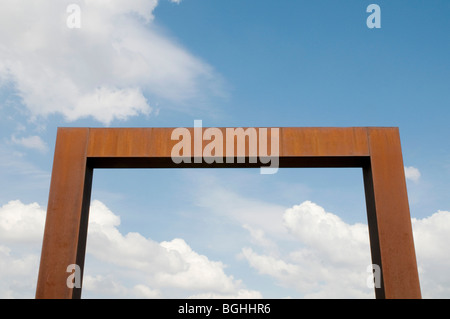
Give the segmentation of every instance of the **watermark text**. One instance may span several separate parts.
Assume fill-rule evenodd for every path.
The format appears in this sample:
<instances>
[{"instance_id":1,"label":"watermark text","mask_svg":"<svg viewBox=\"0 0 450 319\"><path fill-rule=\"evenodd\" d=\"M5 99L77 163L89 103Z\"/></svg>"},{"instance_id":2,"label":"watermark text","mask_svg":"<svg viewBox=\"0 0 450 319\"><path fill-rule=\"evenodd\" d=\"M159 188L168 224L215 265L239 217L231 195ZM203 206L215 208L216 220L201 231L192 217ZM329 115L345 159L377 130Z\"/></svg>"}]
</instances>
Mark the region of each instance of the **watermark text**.
<instances>
[{"instance_id":1,"label":"watermark text","mask_svg":"<svg viewBox=\"0 0 450 319\"><path fill-rule=\"evenodd\" d=\"M215 163L220 164L232 164L236 162L240 164L245 163L247 158L250 164L261 163L260 174L274 174L278 171L279 165L279 128L227 128L223 129L215 128L207 128L203 129L201 120L194 120L193 138L190 130L186 128L177 128L172 131L171 139L179 142L174 145L171 151L171 156L172 160L175 164L188 163L194 163L199 164L204 163L211 164Z\"/></svg>"}]
</instances>

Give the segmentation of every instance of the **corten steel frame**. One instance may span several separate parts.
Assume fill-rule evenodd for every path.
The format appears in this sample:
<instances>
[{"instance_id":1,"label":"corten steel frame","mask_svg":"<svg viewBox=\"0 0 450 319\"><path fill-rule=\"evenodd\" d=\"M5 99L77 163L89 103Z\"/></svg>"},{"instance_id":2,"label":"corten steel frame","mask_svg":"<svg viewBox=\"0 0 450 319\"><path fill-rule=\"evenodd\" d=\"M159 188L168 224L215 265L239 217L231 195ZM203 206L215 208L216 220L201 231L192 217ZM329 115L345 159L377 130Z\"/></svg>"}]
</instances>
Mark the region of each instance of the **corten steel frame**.
<instances>
[{"instance_id":1,"label":"corten steel frame","mask_svg":"<svg viewBox=\"0 0 450 319\"><path fill-rule=\"evenodd\" d=\"M372 262L381 268L381 288L375 288L375 298L421 298L419 282L399 133L397 128L356 127L352 128L279 128L279 167L361 167L363 172ZM83 275L93 168L175 168L198 167L204 168L231 167L260 167L259 163L249 163L247 146L245 163L223 164L195 164L175 164L171 157L171 149L178 141L171 140L172 128L58 128L43 244L36 293L36 298L81 298L81 288L69 288L66 282L70 273L66 272L68 265L77 264L81 269L81 279ZM193 148L194 129L190 128ZM222 131L225 137L225 127ZM237 151L235 146L235 160Z\"/></svg>"}]
</instances>

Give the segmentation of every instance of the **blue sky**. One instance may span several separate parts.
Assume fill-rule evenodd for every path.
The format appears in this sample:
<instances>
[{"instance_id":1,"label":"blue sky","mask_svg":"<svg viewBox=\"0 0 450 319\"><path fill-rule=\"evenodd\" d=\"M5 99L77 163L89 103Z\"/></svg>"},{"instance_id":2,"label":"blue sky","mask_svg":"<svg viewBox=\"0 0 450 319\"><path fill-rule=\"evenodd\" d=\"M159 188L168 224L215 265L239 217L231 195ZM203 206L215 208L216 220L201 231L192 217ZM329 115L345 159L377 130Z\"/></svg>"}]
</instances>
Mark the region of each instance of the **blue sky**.
<instances>
[{"instance_id":1,"label":"blue sky","mask_svg":"<svg viewBox=\"0 0 450 319\"><path fill-rule=\"evenodd\" d=\"M195 120L202 120L205 127L374 126L397 126L400 130L423 297L450 298L449 256L450 212L449 187L450 167L449 128L450 108L450 3L446 1L264 1L146 0L132 1L65 1L47 0L31 4L26 1L0 0L0 188L0 298L33 298L35 289L57 126L106 127L192 127ZM272 298L374 298L374 292L366 285L370 260L362 176L360 169L284 169L273 175L259 175L259 170L241 169L219 170L97 170L94 176L83 298L255 297ZM367 7L374 2L381 8L381 29L367 28ZM79 5L81 28L68 28L69 4Z\"/></svg>"}]
</instances>

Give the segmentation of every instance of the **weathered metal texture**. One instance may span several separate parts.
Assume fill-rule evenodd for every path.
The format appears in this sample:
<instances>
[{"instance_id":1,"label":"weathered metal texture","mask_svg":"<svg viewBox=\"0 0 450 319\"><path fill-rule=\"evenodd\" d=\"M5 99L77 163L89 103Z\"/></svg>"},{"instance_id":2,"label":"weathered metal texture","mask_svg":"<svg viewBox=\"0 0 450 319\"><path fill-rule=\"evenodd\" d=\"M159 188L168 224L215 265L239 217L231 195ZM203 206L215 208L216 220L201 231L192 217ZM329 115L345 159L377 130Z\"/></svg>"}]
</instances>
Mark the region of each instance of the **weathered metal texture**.
<instances>
[{"instance_id":1,"label":"weathered metal texture","mask_svg":"<svg viewBox=\"0 0 450 319\"><path fill-rule=\"evenodd\" d=\"M381 267L381 288L375 288L376 298L421 298L420 290L401 148L398 128L357 128L279 128L279 167L361 167L363 171L372 261ZM81 288L69 288L66 283L70 274L66 271L68 265L77 264L83 271L87 234L89 207L93 168L150 168L161 167L172 168L195 167L203 168L214 167L259 167L259 164L240 163L230 164L203 163L175 164L171 157L172 147L178 142L171 139L173 128L59 128L57 138L42 252L36 294L36 298L81 298ZM192 151L194 155L194 132L199 128L190 128ZM250 156L247 147L245 157ZM226 128L220 128L224 135ZM237 146L233 149L236 157ZM202 147L209 142L204 140Z\"/></svg>"},{"instance_id":2,"label":"weathered metal texture","mask_svg":"<svg viewBox=\"0 0 450 319\"><path fill-rule=\"evenodd\" d=\"M376 292L380 298L414 298L420 296L419 280L418 275L407 192L400 140L398 129L368 129L368 139L370 150L370 166L363 167L366 189L366 201L372 249L372 262L381 266L383 279L381 283L383 287Z\"/></svg>"},{"instance_id":3,"label":"weathered metal texture","mask_svg":"<svg viewBox=\"0 0 450 319\"><path fill-rule=\"evenodd\" d=\"M68 275L66 269L71 264L83 265L86 242L90 193L92 178L92 169L86 166L86 152L89 134L89 129L59 129L55 149L54 160L47 213L37 288L36 297L41 298L76 298L81 296L81 289L68 289L66 283Z\"/></svg>"}]
</instances>

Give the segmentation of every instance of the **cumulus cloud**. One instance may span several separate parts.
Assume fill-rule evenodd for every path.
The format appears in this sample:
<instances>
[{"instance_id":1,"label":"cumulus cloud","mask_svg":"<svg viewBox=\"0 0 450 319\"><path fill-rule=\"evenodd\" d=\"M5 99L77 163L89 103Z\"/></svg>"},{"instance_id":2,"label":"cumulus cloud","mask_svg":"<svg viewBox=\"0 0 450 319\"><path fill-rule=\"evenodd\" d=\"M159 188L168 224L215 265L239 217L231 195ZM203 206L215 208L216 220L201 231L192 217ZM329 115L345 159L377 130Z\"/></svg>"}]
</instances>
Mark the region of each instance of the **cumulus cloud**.
<instances>
[{"instance_id":1,"label":"cumulus cloud","mask_svg":"<svg viewBox=\"0 0 450 319\"><path fill-rule=\"evenodd\" d=\"M236 280L225 272L226 265L219 261L212 261L206 256L197 253L182 239L177 238L159 243L136 232L122 234L119 230L120 218L101 202L94 200L91 206L88 234L87 259L84 283L84 295L93 297L146 298L172 297L171 293L178 291L179 297L220 296L260 296L258 292L246 289L240 280ZM46 211L36 203L24 204L20 201L11 201L0 208L0 267L0 296L26 298L34 297Z\"/></svg>"},{"instance_id":2,"label":"cumulus cloud","mask_svg":"<svg viewBox=\"0 0 450 319\"><path fill-rule=\"evenodd\" d=\"M226 265L219 261L214 261L192 249L183 239L177 238L169 241L157 242L138 233L123 234L120 230L121 219L100 201L93 201L91 207L83 297L153 298L178 297L187 298L263 298L262 294L256 290L246 288L243 282L226 273ZM254 238L253 245L247 243L240 251L240 255L255 272L273 280L276 285L296 290L302 298L374 298L373 289L367 287L367 266L371 264L367 225L350 224L313 202L307 201L287 209L281 217L285 231L292 235L279 240L275 233L266 233L257 228L257 223L244 226ZM0 208L0 298L33 298L35 289L45 217L45 210L36 203L25 204L20 201L11 201ZM450 267L450 249L447 244L450 240L450 211L440 211L421 219L413 218L412 222L423 298L448 298L450 294L450 277L447 272Z\"/></svg>"},{"instance_id":3,"label":"cumulus cloud","mask_svg":"<svg viewBox=\"0 0 450 319\"><path fill-rule=\"evenodd\" d=\"M60 113L69 121L90 116L106 125L116 119L123 120L136 115L149 115L152 111L152 104L164 101L181 104L191 99L201 96L203 91L214 90L216 77L211 67L188 52L158 28L153 21L153 12L159 2L155 0L117 1L79 1L81 28L69 28L66 23L70 15L66 10L71 1L49 0L34 2L23 0L4 0L0 13L0 77L3 83L12 82L18 94L32 117Z\"/></svg>"},{"instance_id":4,"label":"cumulus cloud","mask_svg":"<svg viewBox=\"0 0 450 319\"><path fill-rule=\"evenodd\" d=\"M448 270L450 267L450 246L447 244L450 243L450 211L439 211L430 216L422 219L413 218L412 223L414 234L415 246L419 269L419 276L421 283L422 294L426 298L449 298L450 294L450 276L448 276Z\"/></svg>"},{"instance_id":5,"label":"cumulus cloud","mask_svg":"<svg viewBox=\"0 0 450 319\"><path fill-rule=\"evenodd\" d=\"M196 253L183 239L177 238L170 241L157 242L138 233L134 232L123 234L119 231L120 217L112 212L106 205L99 201L92 201L88 232L87 260L85 294L95 297L97 293L112 297L154 298L173 297L173 293L185 298L207 295L214 296L238 296L247 294L252 295L257 293L244 288L242 282L225 273L226 265L219 261L211 261L207 256ZM105 274L105 269L111 269ZM90 267L93 271L89 272Z\"/></svg>"},{"instance_id":6,"label":"cumulus cloud","mask_svg":"<svg viewBox=\"0 0 450 319\"><path fill-rule=\"evenodd\" d=\"M37 254L21 253L23 252L17 253L18 249L13 250L0 244L0 299L23 298L31 298L34 296L36 277L37 279L37 268L39 264L39 258Z\"/></svg>"},{"instance_id":7,"label":"cumulus cloud","mask_svg":"<svg viewBox=\"0 0 450 319\"><path fill-rule=\"evenodd\" d=\"M263 297L261 293L257 291L253 290L241 289L236 292L237 293L230 294L208 293L204 293L190 296L190 298L195 299L262 299Z\"/></svg>"},{"instance_id":8,"label":"cumulus cloud","mask_svg":"<svg viewBox=\"0 0 450 319\"><path fill-rule=\"evenodd\" d=\"M225 265L220 262L212 261L205 256L197 253L182 239L176 238L171 241L166 241L159 243L138 233L130 233L123 235L118 229L120 218L109 210L104 204L98 201L93 201L91 206L92 212L89 227L89 241L87 253L104 263L109 263L127 270L132 270L140 272L139 279L148 286L133 287L145 295L159 295L159 291L148 287L156 288L160 290L169 289L180 289L192 293L229 294L238 293L241 288L241 282L226 274L224 270ZM97 279L91 278L91 286L99 280L108 282L107 278L97 276ZM115 285L115 289L120 291L119 286Z\"/></svg>"},{"instance_id":9,"label":"cumulus cloud","mask_svg":"<svg viewBox=\"0 0 450 319\"><path fill-rule=\"evenodd\" d=\"M410 166L404 168L405 172L405 176L407 180L410 180L414 182L418 182L421 176L421 175L420 171L416 168L412 166Z\"/></svg>"},{"instance_id":10,"label":"cumulus cloud","mask_svg":"<svg viewBox=\"0 0 450 319\"><path fill-rule=\"evenodd\" d=\"M5 244L26 243L33 243L41 239L43 232L45 220L45 211L36 203L25 205L21 201L15 200L16 201L11 201L0 208L0 241Z\"/></svg>"},{"instance_id":11,"label":"cumulus cloud","mask_svg":"<svg viewBox=\"0 0 450 319\"><path fill-rule=\"evenodd\" d=\"M195 202L209 213L224 219L224 223L231 221L236 225L248 231L249 240L243 243L239 255L252 269L277 285L297 292L297 297L314 298L374 298L374 291L366 285L371 273L367 269L372 264L367 223L357 223L351 224L316 203L309 201L287 208L256 198L245 196L231 187L222 187L220 181L203 179ZM450 287L450 277L445 269L450 267L450 249L444 245L449 242L450 226L448 212L440 211L429 217L412 220L423 297L428 298L437 296L447 299L450 293L445 287Z\"/></svg>"},{"instance_id":12,"label":"cumulus cloud","mask_svg":"<svg viewBox=\"0 0 450 319\"><path fill-rule=\"evenodd\" d=\"M0 298L29 298L34 296L35 285L38 271L39 259L38 251L41 247L45 218L45 212L37 203L25 204L19 201L11 201L0 208Z\"/></svg>"},{"instance_id":13,"label":"cumulus cloud","mask_svg":"<svg viewBox=\"0 0 450 319\"><path fill-rule=\"evenodd\" d=\"M359 224L350 225L344 222L341 218L334 214L326 212L321 206L309 201L300 204L286 210L283 219L288 230L292 233L303 243L315 250L321 251L334 264L338 263L353 264L364 264L369 259L368 233L368 229L367 225Z\"/></svg>"},{"instance_id":14,"label":"cumulus cloud","mask_svg":"<svg viewBox=\"0 0 450 319\"><path fill-rule=\"evenodd\" d=\"M271 251L275 253L278 251L276 243L274 241L267 237L266 233L261 229L256 229L250 226L250 225L245 224L241 226L243 227L243 228L248 230L250 234L253 243L257 244L257 245L262 247L266 250Z\"/></svg>"},{"instance_id":15,"label":"cumulus cloud","mask_svg":"<svg viewBox=\"0 0 450 319\"><path fill-rule=\"evenodd\" d=\"M241 254L247 261L249 265L261 274L273 278L277 285L297 290L304 298L374 298L374 290L366 285L370 275L367 271L367 267L371 264L368 231L367 225L359 224L348 224L334 214L327 212L317 204L307 201L286 210L283 219L287 230L295 236L298 241L299 248L289 250L280 256L266 251L260 254L256 251L258 247L243 247ZM421 219L412 219L413 229L423 298L448 298L450 294L450 277L447 270L450 266L450 249L447 244L450 240L450 211L439 211L429 217Z\"/></svg>"},{"instance_id":16,"label":"cumulus cloud","mask_svg":"<svg viewBox=\"0 0 450 319\"><path fill-rule=\"evenodd\" d=\"M366 285L368 274L365 269L371 264L367 225L358 224L350 225L341 220L338 216L327 212L317 204L307 201L300 205L296 205L286 210L283 216L283 220L287 231L293 235L298 243L299 248L290 251L279 257L270 253L257 253L254 249L247 247L242 250L242 254L252 268L256 269L260 273L274 278L277 284L289 288L296 289L304 298L367 298L374 294Z\"/></svg>"}]
</instances>

